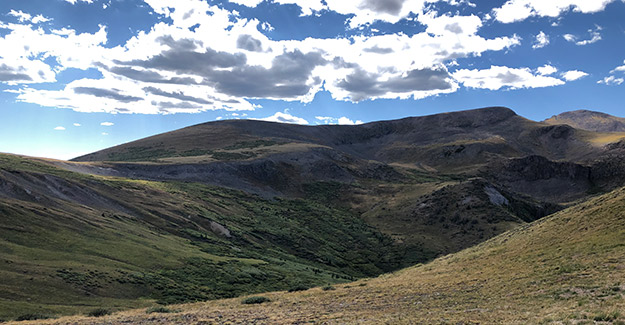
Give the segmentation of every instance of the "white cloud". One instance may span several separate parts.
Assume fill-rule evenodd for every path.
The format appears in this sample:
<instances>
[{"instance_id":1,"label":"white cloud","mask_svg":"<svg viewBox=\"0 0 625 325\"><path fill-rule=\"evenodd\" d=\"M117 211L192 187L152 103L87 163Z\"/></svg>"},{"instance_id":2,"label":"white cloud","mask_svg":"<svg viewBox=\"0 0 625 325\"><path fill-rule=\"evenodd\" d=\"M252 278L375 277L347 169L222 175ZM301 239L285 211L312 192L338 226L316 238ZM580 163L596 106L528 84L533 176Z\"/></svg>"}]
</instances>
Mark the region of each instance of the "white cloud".
<instances>
[{"instance_id":1,"label":"white cloud","mask_svg":"<svg viewBox=\"0 0 625 325\"><path fill-rule=\"evenodd\" d=\"M546 46L550 43L549 36L547 35L542 31L540 31L540 33L535 36L535 41L533 45L532 46L533 49L537 49L542 48Z\"/></svg>"},{"instance_id":2,"label":"white cloud","mask_svg":"<svg viewBox=\"0 0 625 325\"><path fill-rule=\"evenodd\" d=\"M327 8L322 2L321 0L274 0L275 3L283 4L294 4L299 6L301 10L301 15L306 16L312 15L315 12L317 12Z\"/></svg>"},{"instance_id":3,"label":"white cloud","mask_svg":"<svg viewBox=\"0 0 625 325\"><path fill-rule=\"evenodd\" d=\"M18 101L85 112L131 113L153 114L191 113L221 109L231 111L254 110L251 99L269 99L308 102L321 90L328 90L334 99L350 101L374 100L380 98L422 98L456 91L458 87L446 67L461 58L476 57L488 51L502 51L521 43L517 35L485 38L477 34L483 23L478 16L441 16L431 11L417 17L427 27L425 32L409 35L401 33L371 36L362 35L345 38L290 40L272 40L261 32L264 23L239 17L234 13L200 0L144 0L157 14L170 18L171 22L159 22L146 32L140 32L121 46L106 49L107 33L104 25L94 34L80 34L68 28L48 32L25 25L11 25L11 34L0 38L0 48L9 48L7 67L26 66L14 63L22 61L40 65L39 69L30 66L20 79L15 74L3 82L15 84L54 81L55 73L67 68L96 69L103 75L98 79L86 78L72 81L59 91L24 87L18 90ZM397 19L404 13L422 9L424 1L402 1L398 12L392 3L358 2L364 6L356 11L376 13L353 18L368 22L389 14ZM328 1L327 6L347 12L354 9L336 1ZM319 8L316 1L295 1L314 12ZM57 64L52 68L34 59L56 58ZM452 6L467 2L448 0ZM38 77L39 71L44 71L45 78Z\"/></svg>"},{"instance_id":4,"label":"white cloud","mask_svg":"<svg viewBox=\"0 0 625 325\"><path fill-rule=\"evenodd\" d=\"M349 125L356 125L363 124L363 121L359 120L354 121L344 116L339 118L331 117L320 116L316 116L315 118L320 121L324 124L328 124ZM319 122L316 123L319 124Z\"/></svg>"},{"instance_id":5,"label":"white cloud","mask_svg":"<svg viewBox=\"0 0 625 325\"><path fill-rule=\"evenodd\" d=\"M563 35L564 39L569 42L572 42L579 46L582 46L595 43L601 40L602 38L600 31L603 29L599 26L595 26L597 27L594 29L589 29L588 32L590 34L590 38L589 39L577 40L580 38L576 36L571 34L567 34Z\"/></svg>"},{"instance_id":6,"label":"white cloud","mask_svg":"<svg viewBox=\"0 0 625 325\"><path fill-rule=\"evenodd\" d=\"M599 84L612 85L621 85L625 80L624 78L618 78L614 76L608 76L603 79L598 81L597 83Z\"/></svg>"},{"instance_id":7,"label":"white cloud","mask_svg":"<svg viewBox=\"0 0 625 325\"><path fill-rule=\"evenodd\" d=\"M34 24L38 24L47 22L53 20L44 16L40 14L40 15L33 16L20 10L16 11L12 9L8 14L8 15L13 16L17 18L19 22L30 22Z\"/></svg>"},{"instance_id":8,"label":"white cloud","mask_svg":"<svg viewBox=\"0 0 625 325\"><path fill-rule=\"evenodd\" d=\"M346 117L340 117L338 120L338 124L341 125L354 125L363 124L363 122L359 120L355 121L352 120Z\"/></svg>"},{"instance_id":9,"label":"white cloud","mask_svg":"<svg viewBox=\"0 0 625 325\"><path fill-rule=\"evenodd\" d=\"M54 128L54 130L61 131L65 131L66 129L67 128L60 126L58 126Z\"/></svg>"},{"instance_id":10,"label":"white cloud","mask_svg":"<svg viewBox=\"0 0 625 325\"><path fill-rule=\"evenodd\" d=\"M114 123L110 122L104 122L100 123L101 126L105 126L109 127L114 125Z\"/></svg>"},{"instance_id":11,"label":"white cloud","mask_svg":"<svg viewBox=\"0 0 625 325\"><path fill-rule=\"evenodd\" d=\"M617 0L508 0L502 7L493 9L493 13L496 19L503 23L510 23L524 20L530 17L538 16L539 17L557 17L570 10L574 12L587 13L593 13L603 11L608 4Z\"/></svg>"},{"instance_id":12,"label":"white cloud","mask_svg":"<svg viewBox=\"0 0 625 325\"><path fill-rule=\"evenodd\" d=\"M229 0L230 2L245 6L251 7L255 7L259 4L265 0Z\"/></svg>"},{"instance_id":13,"label":"white cloud","mask_svg":"<svg viewBox=\"0 0 625 325\"><path fill-rule=\"evenodd\" d=\"M79 2L83 2L91 4L92 2L93 4L93 0L66 0L64 1L68 2L72 4L75 4Z\"/></svg>"},{"instance_id":14,"label":"white cloud","mask_svg":"<svg viewBox=\"0 0 625 325\"><path fill-rule=\"evenodd\" d=\"M612 73L621 72L625 72L625 65L622 65L617 67L611 71L609 72ZM624 62L625 64L625 61Z\"/></svg>"},{"instance_id":15,"label":"white cloud","mask_svg":"<svg viewBox=\"0 0 625 325\"><path fill-rule=\"evenodd\" d=\"M35 83L56 82L56 74L50 67L50 66L41 61L36 59L18 58L4 58L0 57L0 82L12 85Z\"/></svg>"},{"instance_id":16,"label":"white cloud","mask_svg":"<svg viewBox=\"0 0 625 325\"><path fill-rule=\"evenodd\" d=\"M277 112L273 115L265 118L257 119L259 120L266 121L283 123L294 124L306 125L309 124L305 119L297 117L285 112L285 113L281 112Z\"/></svg>"},{"instance_id":17,"label":"white cloud","mask_svg":"<svg viewBox=\"0 0 625 325\"><path fill-rule=\"evenodd\" d=\"M588 73L582 71L576 70L572 70L570 71L569 71L562 73L562 77L567 81L574 81L586 76L588 76Z\"/></svg>"},{"instance_id":18,"label":"white cloud","mask_svg":"<svg viewBox=\"0 0 625 325\"><path fill-rule=\"evenodd\" d=\"M454 78L467 87L495 90L505 88L509 89L532 88L537 88L555 86L564 84L564 81L556 78L542 75L536 75L528 68L512 68L501 66L491 66L491 68L482 70L471 70L465 69L459 70L453 73Z\"/></svg>"},{"instance_id":19,"label":"white cloud","mask_svg":"<svg viewBox=\"0 0 625 325\"><path fill-rule=\"evenodd\" d=\"M78 123L73 123L73 126L78 127L80 127L82 125Z\"/></svg>"},{"instance_id":20,"label":"white cloud","mask_svg":"<svg viewBox=\"0 0 625 325\"><path fill-rule=\"evenodd\" d=\"M558 69L550 65L547 65L537 68L537 72L541 75L551 75L557 72L558 70Z\"/></svg>"}]
</instances>

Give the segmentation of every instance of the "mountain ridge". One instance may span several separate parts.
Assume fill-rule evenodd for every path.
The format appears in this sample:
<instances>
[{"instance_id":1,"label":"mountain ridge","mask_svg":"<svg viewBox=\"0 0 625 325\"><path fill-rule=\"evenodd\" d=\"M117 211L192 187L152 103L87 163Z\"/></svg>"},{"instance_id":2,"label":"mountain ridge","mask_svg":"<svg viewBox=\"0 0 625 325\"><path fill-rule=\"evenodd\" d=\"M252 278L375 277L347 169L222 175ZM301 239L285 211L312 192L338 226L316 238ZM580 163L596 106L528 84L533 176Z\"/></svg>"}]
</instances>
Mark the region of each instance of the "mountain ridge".
<instances>
[{"instance_id":1,"label":"mountain ridge","mask_svg":"<svg viewBox=\"0 0 625 325\"><path fill-rule=\"evenodd\" d=\"M550 118L545 120L544 122L550 124L567 124L573 127L590 131L601 132L625 132L625 118L613 116L605 113L588 110L575 110L555 115Z\"/></svg>"},{"instance_id":2,"label":"mountain ridge","mask_svg":"<svg viewBox=\"0 0 625 325\"><path fill-rule=\"evenodd\" d=\"M51 314L84 313L89 306L138 307L156 302L167 303L223 298L250 293L342 282L393 271L465 249L625 184L625 134L591 132L564 125L550 125L525 119L507 108L496 107L349 126L301 126L249 120L204 123L103 150L70 162L0 154L0 262L0 276L14 280L0 284L0 292L14 292L14 299L0 295L0 317L16 317L35 308Z\"/></svg>"}]
</instances>

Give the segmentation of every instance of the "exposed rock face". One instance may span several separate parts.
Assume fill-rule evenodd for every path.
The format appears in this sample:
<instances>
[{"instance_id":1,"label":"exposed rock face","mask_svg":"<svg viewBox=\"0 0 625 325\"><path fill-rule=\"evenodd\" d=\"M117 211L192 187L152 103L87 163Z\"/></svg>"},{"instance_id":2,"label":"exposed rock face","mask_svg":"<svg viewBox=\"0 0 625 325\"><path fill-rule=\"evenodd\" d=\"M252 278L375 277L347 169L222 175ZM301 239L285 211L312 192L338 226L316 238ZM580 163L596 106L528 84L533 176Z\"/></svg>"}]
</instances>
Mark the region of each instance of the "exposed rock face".
<instances>
[{"instance_id":1,"label":"exposed rock face","mask_svg":"<svg viewBox=\"0 0 625 325\"><path fill-rule=\"evenodd\" d=\"M488 186L484 188L485 193L487 194L489 199L491 203L500 206L505 205L509 205L509 200L493 187L492 186Z\"/></svg>"},{"instance_id":2,"label":"exposed rock face","mask_svg":"<svg viewBox=\"0 0 625 325\"><path fill-rule=\"evenodd\" d=\"M210 228L212 232L220 236L227 237L225 238L230 238L232 237L230 231L225 227L217 222L211 221L210 224Z\"/></svg>"}]
</instances>

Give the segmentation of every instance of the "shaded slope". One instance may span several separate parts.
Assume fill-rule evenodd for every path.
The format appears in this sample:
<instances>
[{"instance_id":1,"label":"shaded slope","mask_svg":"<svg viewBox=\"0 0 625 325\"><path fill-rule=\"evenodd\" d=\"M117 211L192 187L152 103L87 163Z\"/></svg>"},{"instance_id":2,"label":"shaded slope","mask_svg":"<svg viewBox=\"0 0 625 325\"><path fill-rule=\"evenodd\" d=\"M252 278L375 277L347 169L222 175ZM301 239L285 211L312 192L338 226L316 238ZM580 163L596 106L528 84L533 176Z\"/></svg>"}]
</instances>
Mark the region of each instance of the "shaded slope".
<instances>
[{"instance_id":1,"label":"shaded slope","mask_svg":"<svg viewBox=\"0 0 625 325\"><path fill-rule=\"evenodd\" d=\"M294 286L300 283L311 285L339 281L390 271L398 266L400 257L389 238L367 225L352 213L306 200L288 199L269 201L245 193L193 183L139 181L126 179L84 175L66 171L34 160L0 154L0 280L0 318L14 318L26 313L63 314L74 313L97 307L133 307L156 301L166 303L212 299Z\"/></svg>"},{"instance_id":2,"label":"shaded slope","mask_svg":"<svg viewBox=\"0 0 625 325\"><path fill-rule=\"evenodd\" d=\"M124 312L101 319L69 318L43 323L66 324L78 321L87 324L115 324L131 322L153 323L161 322L194 324L216 322L274 324L306 322L312 320L328 323L390 323L397 324L434 323L527 324L559 322L572 323L602 321L621 323L625 320L625 271L625 189L619 189L525 226L503 234L475 247L436 260L428 264L414 267L373 279L360 281L353 284L336 286L336 290L313 289L302 293L279 292L263 294L272 301L261 305L242 305L240 299L175 306L179 311L171 314L146 314L144 310Z\"/></svg>"},{"instance_id":3,"label":"shaded slope","mask_svg":"<svg viewBox=\"0 0 625 325\"><path fill-rule=\"evenodd\" d=\"M600 132L625 132L625 118L613 116L604 113L586 110L577 110L559 114L551 117L543 122L549 124L566 124L579 129Z\"/></svg>"},{"instance_id":4,"label":"shaded slope","mask_svg":"<svg viewBox=\"0 0 625 325\"><path fill-rule=\"evenodd\" d=\"M386 163L418 163L444 170L451 170L484 163L493 156L516 157L531 154L543 155L549 159L579 160L599 151L587 139L593 137L583 131L561 126L548 126L519 117L510 109L499 107L481 109L370 123L356 126L301 126L249 120L223 121L206 123L139 140L76 158L75 161L145 161L178 162L189 161L202 162L255 159L282 152L293 152L295 147L304 150L308 147L323 146L360 159L375 160ZM193 159L187 157L203 157Z\"/></svg>"}]
</instances>

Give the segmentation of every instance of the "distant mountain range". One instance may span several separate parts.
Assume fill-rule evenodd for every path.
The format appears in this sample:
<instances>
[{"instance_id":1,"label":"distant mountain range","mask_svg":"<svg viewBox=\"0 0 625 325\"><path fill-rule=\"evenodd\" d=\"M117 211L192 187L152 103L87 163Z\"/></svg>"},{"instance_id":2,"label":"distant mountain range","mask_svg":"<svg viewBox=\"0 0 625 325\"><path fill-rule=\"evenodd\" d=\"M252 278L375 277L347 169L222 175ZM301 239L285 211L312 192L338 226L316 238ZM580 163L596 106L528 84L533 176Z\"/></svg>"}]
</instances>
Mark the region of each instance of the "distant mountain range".
<instances>
[{"instance_id":1,"label":"distant mountain range","mask_svg":"<svg viewBox=\"0 0 625 325\"><path fill-rule=\"evenodd\" d=\"M625 186L625 133L588 131L572 125L530 121L501 106L351 126L304 126L247 120L210 122L142 139L63 162L0 154L0 263L0 285L0 318L15 318L35 312L51 315L81 313L97 307L116 308L232 297L250 293L329 284L382 274L471 247L507 231L523 227L557 211Z\"/></svg>"},{"instance_id":2,"label":"distant mountain range","mask_svg":"<svg viewBox=\"0 0 625 325\"><path fill-rule=\"evenodd\" d=\"M567 124L575 128L592 131L601 132L625 132L625 118L612 116L604 113L586 110L575 110L577 111L566 112L552 117L544 121L546 123L555 125L556 124Z\"/></svg>"}]
</instances>

